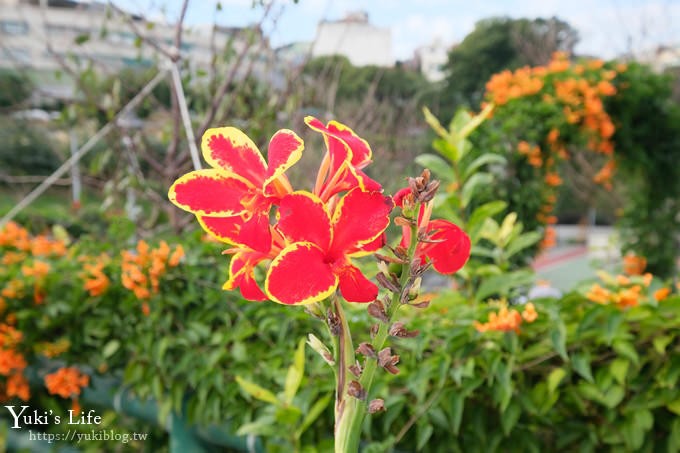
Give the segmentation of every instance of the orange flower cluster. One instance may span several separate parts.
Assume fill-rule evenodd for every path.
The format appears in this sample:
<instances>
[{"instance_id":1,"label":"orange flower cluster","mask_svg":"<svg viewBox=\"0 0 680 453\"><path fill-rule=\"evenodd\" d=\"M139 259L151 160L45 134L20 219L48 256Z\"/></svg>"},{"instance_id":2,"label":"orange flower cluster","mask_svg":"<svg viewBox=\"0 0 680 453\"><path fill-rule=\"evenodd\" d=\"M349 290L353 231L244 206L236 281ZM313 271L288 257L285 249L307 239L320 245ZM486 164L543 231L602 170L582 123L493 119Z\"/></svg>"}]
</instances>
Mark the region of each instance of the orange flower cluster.
<instances>
[{"instance_id":1,"label":"orange flower cluster","mask_svg":"<svg viewBox=\"0 0 680 453\"><path fill-rule=\"evenodd\" d=\"M520 141L517 147L519 154L526 156L529 164L534 167L539 168L543 165L543 160L541 152L541 148L538 146L531 146L528 142L524 141Z\"/></svg>"},{"instance_id":2,"label":"orange flower cluster","mask_svg":"<svg viewBox=\"0 0 680 453\"><path fill-rule=\"evenodd\" d=\"M506 70L494 75L486 84L487 97L498 106L503 105L513 99L521 97L534 95L542 90L544 86L543 76L545 75L545 69L540 67L535 68L523 67L513 72Z\"/></svg>"},{"instance_id":3,"label":"orange flower cluster","mask_svg":"<svg viewBox=\"0 0 680 453\"><path fill-rule=\"evenodd\" d=\"M614 277L603 271L596 272L600 279L605 286L598 283L593 284L589 290L585 293L586 298L596 303L603 304L612 304L622 308L638 306L641 302L653 299L658 302L665 300L671 294L672 290L670 287L663 287L650 294L649 289L654 277L649 273L641 274L644 269L644 262L639 261L641 257L635 257L631 254L629 260L636 258L634 272L627 275L618 275Z\"/></svg>"},{"instance_id":4,"label":"orange flower cluster","mask_svg":"<svg viewBox=\"0 0 680 453\"><path fill-rule=\"evenodd\" d=\"M181 245L176 246L173 252L165 241L161 241L159 247L155 249L151 249L145 241L141 240L137 243L136 253L127 251L122 252L123 261L122 264L122 283L124 287L134 292L137 298L141 300L146 300L159 291L160 279L166 272L168 268L176 267L184 255L183 249Z\"/></svg>"},{"instance_id":5,"label":"orange flower cluster","mask_svg":"<svg viewBox=\"0 0 680 453\"><path fill-rule=\"evenodd\" d=\"M501 331L506 332L513 331L519 334L522 322L532 323L538 318L538 314L535 309L534 304L530 302L525 305L523 312L521 313L514 309L509 309L504 304L499 310L497 314L493 312L489 314L489 320L485 323L480 323L476 321L473 324L476 330L481 333L489 331Z\"/></svg>"},{"instance_id":6,"label":"orange flower cluster","mask_svg":"<svg viewBox=\"0 0 680 453\"><path fill-rule=\"evenodd\" d=\"M26 402L30 396L29 387L23 372L27 365L25 358L16 348L22 340L22 333L11 326L6 324L0 324L0 375L5 376L6 380L4 384L0 389L0 400L4 401L16 396Z\"/></svg>"},{"instance_id":7,"label":"orange flower cluster","mask_svg":"<svg viewBox=\"0 0 680 453\"><path fill-rule=\"evenodd\" d=\"M544 236L540 243L540 248L544 250L556 245L556 238L557 234L555 228L549 225L544 232Z\"/></svg>"},{"instance_id":8,"label":"orange flower cluster","mask_svg":"<svg viewBox=\"0 0 680 453\"><path fill-rule=\"evenodd\" d=\"M646 267L647 261L644 257L635 255L634 253L629 253L623 257L623 270L625 274L633 276L634 275L641 275Z\"/></svg>"},{"instance_id":9,"label":"orange flower cluster","mask_svg":"<svg viewBox=\"0 0 680 453\"><path fill-rule=\"evenodd\" d=\"M84 289L88 292L90 296L95 297L104 294L110 285L110 280L104 272L103 270L110 260L109 255L103 254L93 259L88 257L84 259L86 261L83 267L84 271L81 275L84 281Z\"/></svg>"},{"instance_id":10,"label":"orange flower cluster","mask_svg":"<svg viewBox=\"0 0 680 453\"><path fill-rule=\"evenodd\" d=\"M642 287L639 285L634 285L616 290L611 290L601 286L600 284L594 284L586 294L587 299L600 304L612 304L617 305L620 309L637 306L645 298L642 294Z\"/></svg>"},{"instance_id":11,"label":"orange flower cluster","mask_svg":"<svg viewBox=\"0 0 680 453\"><path fill-rule=\"evenodd\" d=\"M89 385L89 376L80 372L76 367L65 367L45 376L44 381L48 392L53 395L58 395L64 398L71 398L80 395L81 389Z\"/></svg>"},{"instance_id":12,"label":"orange flower cluster","mask_svg":"<svg viewBox=\"0 0 680 453\"><path fill-rule=\"evenodd\" d=\"M66 246L63 241L51 239L43 234L32 238L28 231L14 222L8 222L0 231L0 247L13 248L22 252L27 252L34 256L46 257L49 256L63 256L66 252Z\"/></svg>"}]
</instances>

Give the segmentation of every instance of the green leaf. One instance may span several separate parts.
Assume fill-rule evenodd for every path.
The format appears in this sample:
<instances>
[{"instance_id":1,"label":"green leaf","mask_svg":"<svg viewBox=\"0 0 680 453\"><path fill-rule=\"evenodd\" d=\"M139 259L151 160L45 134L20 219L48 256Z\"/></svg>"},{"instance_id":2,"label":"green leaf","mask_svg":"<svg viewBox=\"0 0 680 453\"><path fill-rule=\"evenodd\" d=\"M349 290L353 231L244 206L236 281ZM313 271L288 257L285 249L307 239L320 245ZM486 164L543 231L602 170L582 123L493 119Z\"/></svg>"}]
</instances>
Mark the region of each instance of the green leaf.
<instances>
[{"instance_id":1,"label":"green leaf","mask_svg":"<svg viewBox=\"0 0 680 453\"><path fill-rule=\"evenodd\" d=\"M431 112L427 107L423 107L423 113L425 117L425 120L436 133L441 137L448 141L452 138L448 131L443 127L439 121Z\"/></svg>"},{"instance_id":2,"label":"green leaf","mask_svg":"<svg viewBox=\"0 0 680 453\"><path fill-rule=\"evenodd\" d=\"M287 404L291 404L296 394L304 375L305 351L305 347L306 343L303 337L299 342L294 357L294 363L289 367L284 387L284 400Z\"/></svg>"},{"instance_id":3,"label":"green leaf","mask_svg":"<svg viewBox=\"0 0 680 453\"><path fill-rule=\"evenodd\" d=\"M74 43L77 45L81 45L85 43L90 40L90 34L88 33L78 34L74 39Z\"/></svg>"},{"instance_id":4,"label":"green leaf","mask_svg":"<svg viewBox=\"0 0 680 453\"><path fill-rule=\"evenodd\" d=\"M617 358L611 362L609 369L610 373L619 384L624 385L629 367L630 363L628 360L621 358Z\"/></svg>"},{"instance_id":5,"label":"green leaf","mask_svg":"<svg viewBox=\"0 0 680 453\"><path fill-rule=\"evenodd\" d=\"M466 138L480 125L488 118L494 108L494 104L488 104L482 111L465 124L465 126L458 131L458 137L462 139Z\"/></svg>"},{"instance_id":6,"label":"green leaf","mask_svg":"<svg viewBox=\"0 0 680 453\"><path fill-rule=\"evenodd\" d=\"M680 398L677 399L667 404L666 406L668 410L678 415L680 415Z\"/></svg>"},{"instance_id":7,"label":"green leaf","mask_svg":"<svg viewBox=\"0 0 680 453\"><path fill-rule=\"evenodd\" d=\"M521 270L512 272L504 274L491 276L483 281L478 290L475 296L477 301L481 301L493 295L507 296L512 289L529 284L533 279L533 272L526 270Z\"/></svg>"},{"instance_id":8,"label":"green leaf","mask_svg":"<svg viewBox=\"0 0 680 453\"><path fill-rule=\"evenodd\" d=\"M417 445L416 449L421 450L426 444L430 438L433 433L434 429L432 425L428 423L428 424L421 426L419 424L417 431Z\"/></svg>"},{"instance_id":9,"label":"green leaf","mask_svg":"<svg viewBox=\"0 0 680 453\"><path fill-rule=\"evenodd\" d=\"M323 397L317 400L312 406L307 413L299 427L296 432L298 438L310 427L323 412L328 405L332 398L332 394L328 394Z\"/></svg>"},{"instance_id":10,"label":"green leaf","mask_svg":"<svg viewBox=\"0 0 680 453\"><path fill-rule=\"evenodd\" d=\"M496 164L503 165L507 164L507 159L503 156L499 154L487 153L480 156L475 159L464 169L463 174L463 181L467 180L473 174L479 169L485 165L492 164Z\"/></svg>"},{"instance_id":11,"label":"green leaf","mask_svg":"<svg viewBox=\"0 0 680 453\"><path fill-rule=\"evenodd\" d=\"M473 245L477 243L479 234L486 219L490 218L506 209L507 203L504 201L497 200L482 205L476 208L470 216L468 221L466 230L470 236Z\"/></svg>"},{"instance_id":12,"label":"green leaf","mask_svg":"<svg viewBox=\"0 0 680 453\"><path fill-rule=\"evenodd\" d=\"M236 380L239 385L244 392L257 399L266 402L276 405L280 405L280 402L273 393L263 388L256 384L251 382L244 379L239 376L236 376Z\"/></svg>"},{"instance_id":13,"label":"green leaf","mask_svg":"<svg viewBox=\"0 0 680 453\"><path fill-rule=\"evenodd\" d=\"M514 212L510 212L512 213L507 214L503 220L499 230L498 235L499 244L505 244L507 239L510 235L516 223L517 219L517 214Z\"/></svg>"},{"instance_id":14,"label":"green leaf","mask_svg":"<svg viewBox=\"0 0 680 453\"><path fill-rule=\"evenodd\" d=\"M664 335L662 336L658 336L653 339L653 344L654 348L659 354L664 355L667 346L673 339L673 337L669 335Z\"/></svg>"},{"instance_id":15,"label":"green leaf","mask_svg":"<svg viewBox=\"0 0 680 453\"><path fill-rule=\"evenodd\" d=\"M590 364L590 358L588 354L584 353L574 353L571 357L572 367L578 374L589 382L594 382Z\"/></svg>"},{"instance_id":16,"label":"green leaf","mask_svg":"<svg viewBox=\"0 0 680 453\"><path fill-rule=\"evenodd\" d=\"M270 436L276 432L275 428L277 424L273 418L274 417L264 416L254 421L241 425L237 431L236 434L240 436L251 435L255 435Z\"/></svg>"},{"instance_id":17,"label":"green leaf","mask_svg":"<svg viewBox=\"0 0 680 453\"><path fill-rule=\"evenodd\" d=\"M541 233L536 231L533 231L523 234L514 240L506 247L504 255L506 259L507 259L513 256L526 248L531 246L540 241L542 237Z\"/></svg>"},{"instance_id":18,"label":"green leaf","mask_svg":"<svg viewBox=\"0 0 680 453\"><path fill-rule=\"evenodd\" d=\"M464 407L465 400L465 396L459 393L454 393L451 398L450 403L451 401L452 421L452 431L455 436L459 435L461 425Z\"/></svg>"},{"instance_id":19,"label":"green leaf","mask_svg":"<svg viewBox=\"0 0 680 453\"><path fill-rule=\"evenodd\" d=\"M604 393L602 401L608 408L612 409L619 405L625 396L625 391L623 387L616 385L611 387Z\"/></svg>"},{"instance_id":20,"label":"green leaf","mask_svg":"<svg viewBox=\"0 0 680 453\"><path fill-rule=\"evenodd\" d=\"M481 173L476 173L469 178L464 184L461 191L461 203L463 207L467 207L476 191L481 187L485 187L493 183L494 178L491 174L483 172L479 172Z\"/></svg>"},{"instance_id":21,"label":"green leaf","mask_svg":"<svg viewBox=\"0 0 680 453\"><path fill-rule=\"evenodd\" d=\"M554 393L557 388L562 381L566 376L567 374L564 368L557 368L550 372L547 380L547 384L549 393Z\"/></svg>"},{"instance_id":22,"label":"green leaf","mask_svg":"<svg viewBox=\"0 0 680 453\"><path fill-rule=\"evenodd\" d=\"M111 340L103 347L102 352L102 356L105 358L109 358L115 354L120 347L121 344L120 341L114 339L112 340Z\"/></svg>"},{"instance_id":23,"label":"green leaf","mask_svg":"<svg viewBox=\"0 0 680 453\"><path fill-rule=\"evenodd\" d=\"M623 341L615 341L613 344L613 348L619 355L627 358L636 365L639 361L639 357L636 351L634 346L629 342Z\"/></svg>"},{"instance_id":24,"label":"green leaf","mask_svg":"<svg viewBox=\"0 0 680 453\"><path fill-rule=\"evenodd\" d=\"M568 361L569 359L566 348L566 329L563 322L558 322L555 327L550 334L551 341L556 352L561 356L563 360Z\"/></svg>"},{"instance_id":25,"label":"green leaf","mask_svg":"<svg viewBox=\"0 0 680 453\"><path fill-rule=\"evenodd\" d=\"M434 175L445 183L451 182L453 179L453 171L450 165L441 157L434 154L425 153L420 155L415 158L415 162L419 165L430 170Z\"/></svg>"},{"instance_id":26,"label":"green leaf","mask_svg":"<svg viewBox=\"0 0 680 453\"><path fill-rule=\"evenodd\" d=\"M502 413L500 417L502 429L505 436L509 435L519 419L522 411L520 405L516 401L512 401L508 406L506 410Z\"/></svg>"}]
</instances>

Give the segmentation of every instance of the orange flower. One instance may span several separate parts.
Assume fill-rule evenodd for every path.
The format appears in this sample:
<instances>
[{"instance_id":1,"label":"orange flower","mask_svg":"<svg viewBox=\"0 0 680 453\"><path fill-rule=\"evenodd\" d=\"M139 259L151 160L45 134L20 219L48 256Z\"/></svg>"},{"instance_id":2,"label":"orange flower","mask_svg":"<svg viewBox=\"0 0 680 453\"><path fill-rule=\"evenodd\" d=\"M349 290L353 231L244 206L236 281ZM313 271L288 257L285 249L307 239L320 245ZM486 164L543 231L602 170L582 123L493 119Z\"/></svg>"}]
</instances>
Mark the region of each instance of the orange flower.
<instances>
[{"instance_id":1,"label":"orange flower","mask_svg":"<svg viewBox=\"0 0 680 453\"><path fill-rule=\"evenodd\" d=\"M630 288L622 290L617 294L613 298L619 308L624 308L638 306L641 298L640 290L642 288L638 285L637 285Z\"/></svg>"},{"instance_id":2,"label":"orange flower","mask_svg":"<svg viewBox=\"0 0 680 453\"><path fill-rule=\"evenodd\" d=\"M53 342L45 342L37 344L35 347L36 352L43 354L45 357L52 358L56 357L67 351L70 347L70 343L67 339L63 338Z\"/></svg>"},{"instance_id":3,"label":"orange flower","mask_svg":"<svg viewBox=\"0 0 680 453\"><path fill-rule=\"evenodd\" d=\"M664 287L659 289L654 292L653 296L656 301L662 301L666 299L670 294L672 290L668 287Z\"/></svg>"},{"instance_id":4,"label":"orange flower","mask_svg":"<svg viewBox=\"0 0 680 453\"><path fill-rule=\"evenodd\" d=\"M23 336L22 333L13 327L7 324L0 324L0 348L6 348L10 349L13 348L22 341Z\"/></svg>"},{"instance_id":5,"label":"orange flower","mask_svg":"<svg viewBox=\"0 0 680 453\"><path fill-rule=\"evenodd\" d=\"M623 275L617 275L616 280L619 285L624 285L622 286L629 285L631 282L631 280L627 277Z\"/></svg>"},{"instance_id":6,"label":"orange flower","mask_svg":"<svg viewBox=\"0 0 680 453\"><path fill-rule=\"evenodd\" d=\"M70 398L77 395L80 395L81 389L89 385L89 376L82 373L75 367L67 367L65 368L61 368L54 373L49 374L45 376L45 384L49 393L58 395L64 398Z\"/></svg>"},{"instance_id":7,"label":"orange flower","mask_svg":"<svg viewBox=\"0 0 680 453\"><path fill-rule=\"evenodd\" d=\"M1 262L3 265L8 266L21 262L25 260L27 255L25 253L9 251L4 254Z\"/></svg>"},{"instance_id":8,"label":"orange flower","mask_svg":"<svg viewBox=\"0 0 680 453\"><path fill-rule=\"evenodd\" d=\"M547 173L544 179L546 184L552 187L554 187L558 186L562 184L562 179L555 173Z\"/></svg>"},{"instance_id":9,"label":"orange flower","mask_svg":"<svg viewBox=\"0 0 680 453\"><path fill-rule=\"evenodd\" d=\"M611 301L612 297L612 293L598 284L594 284L591 288L586 294L586 298L594 302L601 304L607 304Z\"/></svg>"},{"instance_id":10,"label":"orange flower","mask_svg":"<svg viewBox=\"0 0 680 453\"><path fill-rule=\"evenodd\" d=\"M514 309L508 310L507 306L502 306L497 314L493 312L489 314L488 322L484 323L480 323L476 321L473 324L477 331L481 333L489 331L504 331L502 332L515 331L518 335L520 331L519 327L522 322L522 317L518 311Z\"/></svg>"},{"instance_id":11,"label":"orange flower","mask_svg":"<svg viewBox=\"0 0 680 453\"><path fill-rule=\"evenodd\" d=\"M650 273L648 272L643 275L642 274L643 284L647 287L649 287L653 279L653 275Z\"/></svg>"},{"instance_id":12,"label":"orange flower","mask_svg":"<svg viewBox=\"0 0 680 453\"><path fill-rule=\"evenodd\" d=\"M177 245L174 251L170 257L168 261L168 265L171 267L175 267L179 265L180 261L184 256L185 255L183 247L181 245Z\"/></svg>"},{"instance_id":13,"label":"orange flower","mask_svg":"<svg viewBox=\"0 0 680 453\"><path fill-rule=\"evenodd\" d=\"M623 270L625 274L632 275L641 275L646 267L647 262L644 257L638 256L633 253L628 253L623 259Z\"/></svg>"},{"instance_id":14,"label":"orange flower","mask_svg":"<svg viewBox=\"0 0 680 453\"><path fill-rule=\"evenodd\" d=\"M23 355L20 353L10 349L0 349L0 375L9 376L12 372L17 371L22 371L27 365Z\"/></svg>"},{"instance_id":15,"label":"orange flower","mask_svg":"<svg viewBox=\"0 0 680 453\"><path fill-rule=\"evenodd\" d=\"M47 263L42 261L36 260L33 264L33 266L22 266L21 270L23 275L27 277L44 278L50 270L50 265Z\"/></svg>"},{"instance_id":16,"label":"orange flower","mask_svg":"<svg viewBox=\"0 0 680 453\"><path fill-rule=\"evenodd\" d=\"M531 323L535 321L537 319L538 315L533 304L533 303L530 302L525 305L524 311L522 313L522 317L526 322Z\"/></svg>"},{"instance_id":17,"label":"orange flower","mask_svg":"<svg viewBox=\"0 0 680 453\"><path fill-rule=\"evenodd\" d=\"M26 379L22 373L16 373L9 376L7 380L6 391L7 397L11 397L15 396L19 398L24 401L28 401L30 397L30 391L28 383Z\"/></svg>"}]
</instances>

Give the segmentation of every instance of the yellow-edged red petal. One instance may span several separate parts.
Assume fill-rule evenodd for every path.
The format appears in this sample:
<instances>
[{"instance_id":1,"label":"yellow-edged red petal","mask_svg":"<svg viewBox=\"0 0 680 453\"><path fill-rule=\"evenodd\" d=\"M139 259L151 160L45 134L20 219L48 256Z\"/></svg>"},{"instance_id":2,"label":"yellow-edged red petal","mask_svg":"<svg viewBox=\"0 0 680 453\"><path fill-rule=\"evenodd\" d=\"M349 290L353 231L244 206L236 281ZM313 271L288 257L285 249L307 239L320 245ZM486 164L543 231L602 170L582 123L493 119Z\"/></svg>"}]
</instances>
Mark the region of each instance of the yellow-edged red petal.
<instances>
[{"instance_id":1,"label":"yellow-edged red petal","mask_svg":"<svg viewBox=\"0 0 680 453\"><path fill-rule=\"evenodd\" d=\"M204 158L213 168L238 175L250 182L255 187L261 188L266 178L266 164L259 150L250 138L239 129L233 127L210 128L203 134L201 147Z\"/></svg>"},{"instance_id":2,"label":"yellow-edged red petal","mask_svg":"<svg viewBox=\"0 0 680 453\"><path fill-rule=\"evenodd\" d=\"M267 157L268 161L268 167L263 187L265 193L272 195L275 191L271 183L284 175L285 171L297 162L301 158L304 147L304 142L294 131L283 129L275 133L271 139L269 144Z\"/></svg>"},{"instance_id":3,"label":"yellow-edged red petal","mask_svg":"<svg viewBox=\"0 0 680 453\"><path fill-rule=\"evenodd\" d=\"M331 219L326 207L320 198L310 192L298 191L288 195L281 200L278 211L279 218L277 225L278 230L288 242L311 242L324 251L330 246L332 239Z\"/></svg>"},{"instance_id":4,"label":"yellow-edged red petal","mask_svg":"<svg viewBox=\"0 0 680 453\"><path fill-rule=\"evenodd\" d=\"M272 237L269 222L269 217L264 213L256 212L246 221L241 216L222 217L199 216L198 220L203 229L218 240L237 246L243 246L259 252L266 253L271 249Z\"/></svg>"},{"instance_id":5,"label":"yellow-edged red petal","mask_svg":"<svg viewBox=\"0 0 680 453\"><path fill-rule=\"evenodd\" d=\"M377 297L379 292L378 287L364 276L358 268L350 264L344 267L339 275L339 288L342 295L348 302L366 303L374 301Z\"/></svg>"},{"instance_id":6,"label":"yellow-edged red petal","mask_svg":"<svg viewBox=\"0 0 680 453\"><path fill-rule=\"evenodd\" d=\"M434 269L443 274L452 274L462 268L469 258L471 245L470 240L466 233L453 223L440 219L429 221L428 227L428 231L432 231L436 230L431 236L432 241L437 241L435 242L420 244L418 254L423 254L431 261Z\"/></svg>"},{"instance_id":7,"label":"yellow-edged red petal","mask_svg":"<svg viewBox=\"0 0 680 453\"><path fill-rule=\"evenodd\" d=\"M198 215L229 216L241 214L245 209L241 201L249 189L246 183L238 178L227 176L214 169L204 169L191 172L182 176L170 187L168 196L171 202L180 208Z\"/></svg>"},{"instance_id":8,"label":"yellow-edged red petal","mask_svg":"<svg viewBox=\"0 0 680 453\"><path fill-rule=\"evenodd\" d=\"M250 252L242 252L234 255L231 260L229 270L230 274L229 278L223 286L223 290L233 290L238 288L245 299L252 301L263 301L268 299L267 295L261 290L254 278L253 269L264 257L261 254Z\"/></svg>"},{"instance_id":9,"label":"yellow-edged red petal","mask_svg":"<svg viewBox=\"0 0 680 453\"><path fill-rule=\"evenodd\" d=\"M279 255L273 260L268 271L265 283L265 291L271 300L282 304L293 305L312 303L329 297L336 290L338 283L338 277L333 273L330 265L325 262L325 253L313 243L301 242L292 244L283 249Z\"/></svg>"},{"instance_id":10,"label":"yellow-edged red petal","mask_svg":"<svg viewBox=\"0 0 680 453\"><path fill-rule=\"evenodd\" d=\"M350 252L374 241L385 231L389 224L389 215L393 207L392 199L378 192L364 192L359 189L355 188L342 197L337 205L332 219L333 229L333 242L331 248L331 254Z\"/></svg>"}]
</instances>

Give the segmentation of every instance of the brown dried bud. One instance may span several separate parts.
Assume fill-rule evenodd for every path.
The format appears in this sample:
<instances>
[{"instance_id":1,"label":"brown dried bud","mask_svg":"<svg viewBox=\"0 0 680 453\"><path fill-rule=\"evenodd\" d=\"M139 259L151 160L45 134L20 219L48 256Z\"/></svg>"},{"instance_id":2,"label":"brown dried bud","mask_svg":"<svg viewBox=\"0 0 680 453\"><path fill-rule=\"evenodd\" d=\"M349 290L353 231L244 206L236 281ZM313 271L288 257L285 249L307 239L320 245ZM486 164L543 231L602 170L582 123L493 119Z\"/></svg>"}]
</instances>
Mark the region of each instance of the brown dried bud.
<instances>
[{"instance_id":1,"label":"brown dried bud","mask_svg":"<svg viewBox=\"0 0 680 453\"><path fill-rule=\"evenodd\" d=\"M371 401L368 406L368 412L369 414L373 414L378 412L385 411L385 407L383 399L378 398Z\"/></svg>"},{"instance_id":2,"label":"brown dried bud","mask_svg":"<svg viewBox=\"0 0 680 453\"><path fill-rule=\"evenodd\" d=\"M400 216L398 216L394 218L394 224L398 226L411 228L412 222L412 221Z\"/></svg>"},{"instance_id":3,"label":"brown dried bud","mask_svg":"<svg viewBox=\"0 0 680 453\"><path fill-rule=\"evenodd\" d=\"M370 336L373 340L377 334L379 330L379 324L375 323L377 324L373 324L370 329Z\"/></svg>"},{"instance_id":4,"label":"brown dried bud","mask_svg":"<svg viewBox=\"0 0 680 453\"><path fill-rule=\"evenodd\" d=\"M431 201L434 197L440 185L440 181L433 181L426 185L426 186L423 190L419 195L418 200L422 202L427 202Z\"/></svg>"},{"instance_id":5,"label":"brown dried bud","mask_svg":"<svg viewBox=\"0 0 680 453\"><path fill-rule=\"evenodd\" d=\"M408 250L404 247L400 245L399 245L392 250L396 257L402 260L406 260L408 257Z\"/></svg>"},{"instance_id":6,"label":"brown dried bud","mask_svg":"<svg viewBox=\"0 0 680 453\"><path fill-rule=\"evenodd\" d=\"M384 305L380 300L376 300L367 306L367 311L369 315L386 323L388 320Z\"/></svg>"},{"instance_id":7,"label":"brown dried bud","mask_svg":"<svg viewBox=\"0 0 680 453\"><path fill-rule=\"evenodd\" d=\"M356 353L359 354L363 355L366 357L375 358L376 356L376 352L374 348L371 344L364 342L362 342L356 350Z\"/></svg>"},{"instance_id":8,"label":"brown dried bud","mask_svg":"<svg viewBox=\"0 0 680 453\"><path fill-rule=\"evenodd\" d=\"M432 300L427 299L419 302L411 302L410 305L415 308L422 309L426 308L430 305L431 301Z\"/></svg>"},{"instance_id":9,"label":"brown dried bud","mask_svg":"<svg viewBox=\"0 0 680 453\"><path fill-rule=\"evenodd\" d=\"M399 355L391 355L391 348L387 347L382 350L378 353L378 364L386 370L392 374L398 374L399 372L398 368L395 366L399 361Z\"/></svg>"},{"instance_id":10,"label":"brown dried bud","mask_svg":"<svg viewBox=\"0 0 680 453\"><path fill-rule=\"evenodd\" d=\"M401 289L398 284L394 284L394 279L390 279L383 273L376 274L376 279L381 286L386 289L394 293L400 293Z\"/></svg>"},{"instance_id":11,"label":"brown dried bud","mask_svg":"<svg viewBox=\"0 0 680 453\"><path fill-rule=\"evenodd\" d=\"M355 364L348 367L348 369L352 374L358 378L360 377L363 370L362 369L362 368L358 362L355 363Z\"/></svg>"},{"instance_id":12,"label":"brown dried bud","mask_svg":"<svg viewBox=\"0 0 680 453\"><path fill-rule=\"evenodd\" d=\"M419 330L409 331L407 330L402 322L396 322L389 328L389 335L400 338L413 338L419 334Z\"/></svg>"},{"instance_id":13,"label":"brown dried bud","mask_svg":"<svg viewBox=\"0 0 680 453\"><path fill-rule=\"evenodd\" d=\"M358 381L354 380L349 382L348 387L347 393L351 396L361 400L365 400L367 396L367 392L365 390Z\"/></svg>"},{"instance_id":14,"label":"brown dried bud","mask_svg":"<svg viewBox=\"0 0 680 453\"><path fill-rule=\"evenodd\" d=\"M327 322L329 326L329 329L332 335L337 336L340 334L341 326L340 319L335 313L328 309L327 316Z\"/></svg>"}]
</instances>

